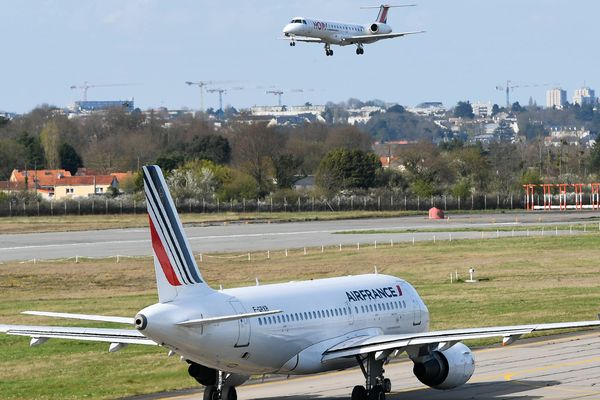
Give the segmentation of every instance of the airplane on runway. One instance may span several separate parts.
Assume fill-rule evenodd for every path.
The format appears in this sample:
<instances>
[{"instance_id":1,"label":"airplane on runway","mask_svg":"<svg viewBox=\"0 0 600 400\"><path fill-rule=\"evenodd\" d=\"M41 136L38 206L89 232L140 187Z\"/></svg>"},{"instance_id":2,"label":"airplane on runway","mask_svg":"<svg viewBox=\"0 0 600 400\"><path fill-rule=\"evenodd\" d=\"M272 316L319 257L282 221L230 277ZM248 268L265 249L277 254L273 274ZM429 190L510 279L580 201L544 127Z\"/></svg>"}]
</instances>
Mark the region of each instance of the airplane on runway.
<instances>
[{"instance_id":1,"label":"airplane on runway","mask_svg":"<svg viewBox=\"0 0 600 400\"><path fill-rule=\"evenodd\" d=\"M331 45L347 46L348 45L357 45L356 54L360 55L364 54L364 45L372 43L381 40L405 36L425 32L419 31L393 33L392 29L387 23L387 16L390 8L399 7L411 7L416 5L400 5L396 6L388 5L382 5L378 7L361 7L366 9L373 8L379 8L379 13L375 21L369 24L362 25L350 23L325 21L318 19L310 19L302 17L295 17L284 27L283 31L285 38L289 40L290 46L295 46L297 42L323 43L326 56L333 56L333 51Z\"/></svg>"},{"instance_id":2,"label":"airplane on runway","mask_svg":"<svg viewBox=\"0 0 600 400\"><path fill-rule=\"evenodd\" d=\"M505 345L511 344L523 335L544 330L600 326L600 321L590 321L429 331L429 311L413 286L398 277L379 274L371 274L217 290L207 284L195 260L161 170L156 166L144 166L143 175L159 302L142 309L134 318L39 311L27 311L23 313L42 316L117 323L130 326L126 329L46 326L0 325L0 333L30 337L32 346L39 345L50 339L69 339L110 343L109 352L115 352L130 344L162 346L187 361L189 374L205 387L204 400L237 400L236 388L254 374L304 375L359 366L364 374L365 384L355 386L351 395L351 400L385 400L385 393L391 392L391 383L384 373L385 362L405 352L414 363L413 371L419 382L436 389L451 389L465 384L474 373L475 361L471 350L461 342L468 339L500 337Z\"/></svg>"}]
</instances>

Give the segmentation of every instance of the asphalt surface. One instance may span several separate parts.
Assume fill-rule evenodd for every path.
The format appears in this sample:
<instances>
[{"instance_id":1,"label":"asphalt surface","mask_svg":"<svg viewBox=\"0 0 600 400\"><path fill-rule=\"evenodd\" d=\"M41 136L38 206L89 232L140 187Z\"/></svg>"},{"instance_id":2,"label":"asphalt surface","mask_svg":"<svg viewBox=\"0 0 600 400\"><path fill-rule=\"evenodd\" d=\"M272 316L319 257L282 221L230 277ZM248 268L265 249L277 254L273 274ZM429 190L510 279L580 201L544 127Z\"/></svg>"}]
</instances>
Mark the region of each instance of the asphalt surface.
<instances>
[{"instance_id":1,"label":"asphalt surface","mask_svg":"<svg viewBox=\"0 0 600 400\"><path fill-rule=\"evenodd\" d=\"M529 400L544 399L600 399L600 332L595 332L531 342L519 342L509 347L475 350L476 370L470 381L462 387L447 391L433 390L419 383L412 373L412 362L406 361L386 365L386 376L392 380L392 392L386 396L386 400L508 400L525 399ZM238 399L266 399L291 400L318 399L349 399L353 386L365 383L362 374L358 368L346 371L280 380L263 383L246 384L237 388ZM203 398L200 389L189 393L141 397L136 397L137 400L149 399L190 400Z\"/></svg>"},{"instance_id":2,"label":"asphalt surface","mask_svg":"<svg viewBox=\"0 0 600 400\"><path fill-rule=\"evenodd\" d=\"M546 225L545 234L569 234L568 231L553 231L553 225L588 221L591 229L598 230L598 212L567 213L563 212L533 213L450 215L449 219L436 221L420 216L380 219L365 219L284 223L238 223L203 226L185 226L194 253L265 251L307 247L336 246L340 244L344 246L373 245L376 241L381 244L389 244L390 240L397 242L444 240L467 238L492 238L498 236L542 235L541 231L474 232L434 232L437 230L470 228L474 229L495 227L500 228ZM148 229L130 229L94 230L85 231L19 234L0 234L0 262L4 261L40 259L57 259L73 257L146 256L152 255ZM367 234L334 234L339 231L385 229L434 230L426 232Z\"/></svg>"}]
</instances>

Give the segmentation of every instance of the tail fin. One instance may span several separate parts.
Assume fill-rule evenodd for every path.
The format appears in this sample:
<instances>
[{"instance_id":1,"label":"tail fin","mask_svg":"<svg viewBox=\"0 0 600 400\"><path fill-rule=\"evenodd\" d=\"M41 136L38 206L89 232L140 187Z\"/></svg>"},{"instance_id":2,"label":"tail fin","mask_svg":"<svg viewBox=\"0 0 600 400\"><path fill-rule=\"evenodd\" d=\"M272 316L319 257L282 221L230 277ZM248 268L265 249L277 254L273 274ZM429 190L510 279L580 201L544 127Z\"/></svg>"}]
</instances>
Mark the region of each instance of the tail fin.
<instances>
[{"instance_id":1,"label":"tail fin","mask_svg":"<svg viewBox=\"0 0 600 400\"><path fill-rule=\"evenodd\" d=\"M168 302L183 294L190 293L200 293L204 291L212 291L204 281L195 260L166 183L159 166L143 166L144 188L148 212L159 300L162 303Z\"/></svg>"},{"instance_id":2,"label":"tail fin","mask_svg":"<svg viewBox=\"0 0 600 400\"><path fill-rule=\"evenodd\" d=\"M390 6L388 5L381 5L380 8L378 15L376 19L376 22L387 24L387 17Z\"/></svg>"},{"instance_id":3,"label":"tail fin","mask_svg":"<svg viewBox=\"0 0 600 400\"><path fill-rule=\"evenodd\" d=\"M388 12L390 8L406 7L412 7L416 6L415 4L395 5L383 4L379 6L371 6L361 7L362 9L366 9L379 8L379 12L375 22L386 24L387 24L387 20Z\"/></svg>"}]
</instances>

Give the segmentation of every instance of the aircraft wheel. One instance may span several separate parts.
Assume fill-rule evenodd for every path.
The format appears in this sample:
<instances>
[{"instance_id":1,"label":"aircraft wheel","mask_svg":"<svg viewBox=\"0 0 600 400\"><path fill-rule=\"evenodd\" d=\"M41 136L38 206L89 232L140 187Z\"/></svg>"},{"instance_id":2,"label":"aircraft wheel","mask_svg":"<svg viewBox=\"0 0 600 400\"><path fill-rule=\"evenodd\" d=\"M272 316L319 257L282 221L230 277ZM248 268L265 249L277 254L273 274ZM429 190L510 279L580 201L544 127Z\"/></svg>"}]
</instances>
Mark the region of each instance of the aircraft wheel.
<instances>
[{"instance_id":1,"label":"aircraft wheel","mask_svg":"<svg viewBox=\"0 0 600 400\"><path fill-rule=\"evenodd\" d=\"M356 54L359 55L361 54L360 48L357 48L356 50Z\"/></svg>"},{"instance_id":2,"label":"aircraft wheel","mask_svg":"<svg viewBox=\"0 0 600 400\"><path fill-rule=\"evenodd\" d=\"M351 397L351 400L368 400L367 392L366 391L365 387L360 385L356 385L353 389Z\"/></svg>"},{"instance_id":3,"label":"aircraft wheel","mask_svg":"<svg viewBox=\"0 0 600 400\"><path fill-rule=\"evenodd\" d=\"M373 387L369 393L369 400L385 400L385 394L382 386L377 385Z\"/></svg>"},{"instance_id":4,"label":"aircraft wheel","mask_svg":"<svg viewBox=\"0 0 600 400\"><path fill-rule=\"evenodd\" d=\"M235 388L236 387L224 387L223 390L221 398L223 400L237 400L237 392Z\"/></svg>"},{"instance_id":5,"label":"aircraft wheel","mask_svg":"<svg viewBox=\"0 0 600 400\"><path fill-rule=\"evenodd\" d=\"M386 377L383 381L383 389L385 393L390 393L392 388L391 380L387 378Z\"/></svg>"},{"instance_id":6,"label":"aircraft wheel","mask_svg":"<svg viewBox=\"0 0 600 400\"><path fill-rule=\"evenodd\" d=\"M219 400L219 394L216 386L210 385L212 386L206 386L204 392L203 396L203 400Z\"/></svg>"},{"instance_id":7,"label":"aircraft wheel","mask_svg":"<svg viewBox=\"0 0 600 400\"><path fill-rule=\"evenodd\" d=\"M330 50L329 54L330 52L330 56L333 56L334 53L333 50Z\"/></svg>"}]
</instances>

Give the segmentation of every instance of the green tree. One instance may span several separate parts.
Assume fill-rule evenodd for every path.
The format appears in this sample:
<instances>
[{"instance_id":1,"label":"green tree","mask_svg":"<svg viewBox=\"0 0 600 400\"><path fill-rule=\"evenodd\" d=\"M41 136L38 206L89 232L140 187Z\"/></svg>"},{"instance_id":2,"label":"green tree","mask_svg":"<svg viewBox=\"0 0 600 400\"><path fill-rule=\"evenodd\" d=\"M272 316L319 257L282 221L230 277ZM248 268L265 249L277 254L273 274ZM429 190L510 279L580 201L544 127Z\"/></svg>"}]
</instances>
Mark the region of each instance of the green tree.
<instances>
[{"instance_id":1,"label":"green tree","mask_svg":"<svg viewBox=\"0 0 600 400\"><path fill-rule=\"evenodd\" d=\"M79 167L83 167L83 163L81 157L71 145L67 143L62 143L60 146L58 151L60 160L60 168L70 171L73 176Z\"/></svg>"},{"instance_id":2,"label":"green tree","mask_svg":"<svg viewBox=\"0 0 600 400\"><path fill-rule=\"evenodd\" d=\"M474 117L473 109L471 104L467 101L459 101L455 107L454 110L454 114L453 112L454 117L459 118L473 119Z\"/></svg>"},{"instance_id":3,"label":"green tree","mask_svg":"<svg viewBox=\"0 0 600 400\"><path fill-rule=\"evenodd\" d=\"M45 124L40 133L40 141L44 150L44 154L47 164L47 168L52 169L58 168L60 163L59 151L60 141L60 132L56 123L56 122L51 120Z\"/></svg>"},{"instance_id":4,"label":"green tree","mask_svg":"<svg viewBox=\"0 0 600 400\"><path fill-rule=\"evenodd\" d=\"M318 185L324 189L331 192L345 189L356 188L366 188L373 187L378 174L382 168L380 160L375 154L357 150L336 149L328 152L321 162L318 169L316 179Z\"/></svg>"},{"instance_id":5,"label":"green tree","mask_svg":"<svg viewBox=\"0 0 600 400\"><path fill-rule=\"evenodd\" d=\"M174 153L165 154L161 155L156 159L155 164L161 167L165 171L169 172L177 168L184 163L185 157L178 153L174 152Z\"/></svg>"},{"instance_id":6,"label":"green tree","mask_svg":"<svg viewBox=\"0 0 600 400\"><path fill-rule=\"evenodd\" d=\"M187 152L190 158L195 159L206 159L218 164L228 164L231 158L231 148L229 142L225 137L218 135L207 135L203 136L197 136L192 141Z\"/></svg>"},{"instance_id":7,"label":"green tree","mask_svg":"<svg viewBox=\"0 0 600 400\"><path fill-rule=\"evenodd\" d=\"M302 164L303 160L291 154L283 154L273 157L273 163L275 171L275 176L278 188L291 188L296 181L299 170Z\"/></svg>"},{"instance_id":8,"label":"green tree","mask_svg":"<svg viewBox=\"0 0 600 400\"><path fill-rule=\"evenodd\" d=\"M22 168L23 166L23 159L25 158L26 150L22 145L15 140L11 139L0 139L0 180L7 180L9 177L13 169Z\"/></svg>"},{"instance_id":9,"label":"green tree","mask_svg":"<svg viewBox=\"0 0 600 400\"><path fill-rule=\"evenodd\" d=\"M25 167L29 168L34 167L38 169L43 169L45 166L45 162L44 151L40 141L38 137L31 136L26 132L22 132L17 138L17 142L25 149L22 165L18 165L22 168Z\"/></svg>"}]
</instances>

